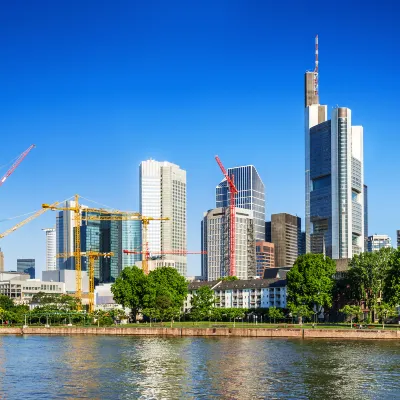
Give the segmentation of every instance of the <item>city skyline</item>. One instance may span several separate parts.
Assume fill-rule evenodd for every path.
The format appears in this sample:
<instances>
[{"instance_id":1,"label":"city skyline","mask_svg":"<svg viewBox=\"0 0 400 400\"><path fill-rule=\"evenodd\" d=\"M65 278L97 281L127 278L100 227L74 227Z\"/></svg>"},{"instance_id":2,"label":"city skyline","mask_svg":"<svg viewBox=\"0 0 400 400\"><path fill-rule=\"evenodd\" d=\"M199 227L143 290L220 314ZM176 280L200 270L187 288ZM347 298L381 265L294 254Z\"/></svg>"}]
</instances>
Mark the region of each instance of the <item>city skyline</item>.
<instances>
[{"instance_id":1,"label":"city skyline","mask_svg":"<svg viewBox=\"0 0 400 400\"><path fill-rule=\"evenodd\" d=\"M304 28L295 37L274 21L274 13L268 8L247 6L244 19L242 9L217 5L210 14L200 10L201 18L184 9L185 25L176 21L171 13L155 16L151 25L146 26L149 16L146 6L137 10L144 20L128 35L112 22L99 37L90 33L80 19L71 16L74 32L68 35L70 25L51 17L64 10L53 4L44 15L31 8L22 18L25 24L18 32L7 20L0 28L5 40L0 82L6 101L1 111L1 128L8 136L7 145L0 148L1 164L5 164L32 142L38 146L1 189L2 203L1 220L39 209L42 203L65 199L76 192L119 209L138 210L137 165L149 157L171 161L188 171L188 249L197 249L200 244L199 221L205 209L215 203L213 189L221 174L213 156L218 153L227 165L256 165L267 189L267 220L272 213L286 212L304 217L303 72L313 67L313 38L318 32L320 40L320 81L321 103L333 105L339 103L354 110L354 123L364 125L365 181L368 185L369 234L376 232L395 237L397 226L392 216L396 211L397 188L393 187L393 196L387 199L388 183L383 177L398 170L397 99L390 94L397 93L399 84L395 74L400 63L394 49L399 38L399 30L390 7L377 10L348 8L344 19L352 22L338 32L335 12L323 6L314 14L315 25ZM45 268L45 239L41 228L54 225L54 213L49 212L1 241L6 268L16 270L16 258L35 258L38 270ZM100 8L90 12L94 21L108 21L114 13ZM198 275L200 268L199 256L188 257L189 275ZM295 25L308 16L304 9L287 18L287 24ZM341 55L349 65L339 64L332 46L342 42ZM119 25L127 27L132 13L128 9ZM282 69L280 83L270 80L278 67ZM14 5L7 5L5 13L11 16L19 13ZM219 135L231 138L218 143L212 140ZM4 221L2 231L13 225L15 221ZM183 28L186 32L183 42L177 40ZM372 20L376 28L373 35L368 29ZM382 84L382 72L390 84ZM52 60L47 57L49 50L54 50ZM257 146L264 137L267 146ZM48 29L56 29L53 35L48 35ZM30 196L20 196L23 189ZM244 140L252 135L254 142ZM115 145L119 152L109 151ZM24 40L29 34L33 42Z\"/></svg>"}]
</instances>

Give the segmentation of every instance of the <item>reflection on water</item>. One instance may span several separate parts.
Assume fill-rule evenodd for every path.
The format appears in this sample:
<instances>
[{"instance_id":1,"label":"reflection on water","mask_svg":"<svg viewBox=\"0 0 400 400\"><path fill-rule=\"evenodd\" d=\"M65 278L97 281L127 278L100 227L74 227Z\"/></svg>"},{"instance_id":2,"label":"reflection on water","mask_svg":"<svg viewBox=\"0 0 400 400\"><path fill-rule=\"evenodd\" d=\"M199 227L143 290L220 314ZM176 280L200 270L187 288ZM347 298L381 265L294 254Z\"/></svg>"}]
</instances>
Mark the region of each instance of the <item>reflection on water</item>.
<instances>
[{"instance_id":1,"label":"reflection on water","mask_svg":"<svg viewBox=\"0 0 400 400\"><path fill-rule=\"evenodd\" d=\"M0 399L88 398L93 399L323 399L391 399L400 398L400 344L392 341L351 341L268 339L252 338L176 338L61 336L0 336Z\"/></svg>"}]
</instances>

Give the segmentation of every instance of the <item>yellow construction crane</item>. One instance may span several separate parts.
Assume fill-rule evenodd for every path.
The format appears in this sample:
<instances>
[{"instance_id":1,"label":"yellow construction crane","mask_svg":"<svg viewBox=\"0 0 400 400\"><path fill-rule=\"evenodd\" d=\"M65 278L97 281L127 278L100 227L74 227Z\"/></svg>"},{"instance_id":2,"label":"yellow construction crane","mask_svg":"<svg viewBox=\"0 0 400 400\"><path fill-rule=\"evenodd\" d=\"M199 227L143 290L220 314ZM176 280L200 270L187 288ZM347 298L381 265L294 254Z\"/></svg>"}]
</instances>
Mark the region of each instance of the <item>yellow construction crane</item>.
<instances>
[{"instance_id":1,"label":"yellow construction crane","mask_svg":"<svg viewBox=\"0 0 400 400\"><path fill-rule=\"evenodd\" d=\"M148 261L150 257L150 253L148 241L148 226L151 221L166 221L170 219L167 217L163 217L159 218L143 216L139 214L132 214L126 213L126 215L104 215L94 216L90 215L85 217L85 220L91 220L114 221L118 221L141 220L143 229L142 233L143 247L142 245L144 257L142 261L142 269L146 275L149 273L148 268Z\"/></svg>"},{"instance_id":2,"label":"yellow construction crane","mask_svg":"<svg viewBox=\"0 0 400 400\"><path fill-rule=\"evenodd\" d=\"M113 252L104 253L90 250L85 252L80 252L81 256L85 256L88 258L89 262L88 270L89 274L89 306L88 310L91 314L94 310L94 291L95 287L94 282L94 262L101 257L108 258L114 256ZM74 257L76 253L59 253L56 257L61 258Z\"/></svg>"},{"instance_id":3,"label":"yellow construction crane","mask_svg":"<svg viewBox=\"0 0 400 400\"><path fill-rule=\"evenodd\" d=\"M0 234L0 239L1 239L18 229L34 219L46 212L49 209L44 209L42 208L24 220L20 222L11 228ZM55 207L60 203L56 202L52 204L48 207Z\"/></svg>"}]
</instances>

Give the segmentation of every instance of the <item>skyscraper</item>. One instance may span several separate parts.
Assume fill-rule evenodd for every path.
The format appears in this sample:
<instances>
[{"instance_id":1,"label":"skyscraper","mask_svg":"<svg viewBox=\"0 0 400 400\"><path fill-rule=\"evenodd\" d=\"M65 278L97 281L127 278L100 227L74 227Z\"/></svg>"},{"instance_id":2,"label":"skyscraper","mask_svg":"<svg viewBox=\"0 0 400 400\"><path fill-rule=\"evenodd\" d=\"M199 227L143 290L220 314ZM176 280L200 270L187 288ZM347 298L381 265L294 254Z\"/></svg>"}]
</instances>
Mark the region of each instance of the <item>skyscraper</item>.
<instances>
[{"instance_id":1,"label":"skyscraper","mask_svg":"<svg viewBox=\"0 0 400 400\"><path fill-rule=\"evenodd\" d=\"M155 254L161 251L169 251L186 250L186 239L187 235L186 222L186 171L181 169L179 166L168 162L160 162L153 160L149 160L141 162L139 175L140 183L140 213L145 216L161 218L168 217L168 221L151 221L148 228L148 243L150 252ZM168 259L174 260L176 268L181 275L186 276L187 268L187 257L179 255L168 255Z\"/></svg>"},{"instance_id":2,"label":"skyscraper","mask_svg":"<svg viewBox=\"0 0 400 400\"><path fill-rule=\"evenodd\" d=\"M122 250L135 250L140 251L142 246L141 233L141 221L122 221L121 227L122 229ZM140 254L128 254L122 253L122 269L129 266L133 266L142 259Z\"/></svg>"},{"instance_id":3,"label":"skyscraper","mask_svg":"<svg viewBox=\"0 0 400 400\"><path fill-rule=\"evenodd\" d=\"M338 107L333 110L331 120L327 120L327 107L319 104L319 97L314 78L314 95L309 95L312 91L312 78L315 72L306 72L305 81L305 187L306 197L305 202L306 252L323 253L335 259L351 258L353 254L358 254L364 250L364 215L363 130L362 126L352 126L351 110L343 107ZM316 69L318 74L318 63Z\"/></svg>"},{"instance_id":4,"label":"skyscraper","mask_svg":"<svg viewBox=\"0 0 400 400\"><path fill-rule=\"evenodd\" d=\"M75 249L74 240L74 226L75 228L74 213L71 211L61 211L57 213L56 220L56 251L57 255L60 253L73 253ZM61 258L57 257L56 262L58 271L64 269L71 270L75 269L74 257L67 257ZM74 207L75 203L74 201L68 201L65 203L65 207Z\"/></svg>"},{"instance_id":5,"label":"skyscraper","mask_svg":"<svg viewBox=\"0 0 400 400\"><path fill-rule=\"evenodd\" d=\"M228 176L234 175L234 182L238 192L235 197L235 207L253 210L255 235L257 241L265 241L265 187L255 167L251 165L246 166L236 167L227 169ZM216 208L225 207L229 207L229 197L226 179L224 179L216 188Z\"/></svg>"},{"instance_id":6,"label":"skyscraper","mask_svg":"<svg viewBox=\"0 0 400 400\"><path fill-rule=\"evenodd\" d=\"M275 267L283 267L292 266L301 252L301 220L299 217L285 213L278 214L272 214L271 219L271 240L275 247Z\"/></svg>"},{"instance_id":7,"label":"skyscraper","mask_svg":"<svg viewBox=\"0 0 400 400\"><path fill-rule=\"evenodd\" d=\"M35 259L17 259L17 272L29 274L30 275L30 279L35 279Z\"/></svg>"},{"instance_id":8,"label":"skyscraper","mask_svg":"<svg viewBox=\"0 0 400 400\"><path fill-rule=\"evenodd\" d=\"M363 186L364 192L364 251L367 251L368 245L368 189L367 185L364 184Z\"/></svg>"},{"instance_id":9,"label":"skyscraper","mask_svg":"<svg viewBox=\"0 0 400 400\"><path fill-rule=\"evenodd\" d=\"M46 234L46 271L50 271L55 270L57 269L56 260L56 230L53 228L45 228L47 229L42 229Z\"/></svg>"},{"instance_id":10,"label":"skyscraper","mask_svg":"<svg viewBox=\"0 0 400 400\"><path fill-rule=\"evenodd\" d=\"M400 250L400 230L397 230L397 248L399 248Z\"/></svg>"},{"instance_id":11,"label":"skyscraper","mask_svg":"<svg viewBox=\"0 0 400 400\"><path fill-rule=\"evenodd\" d=\"M229 226L230 210L228 206L224 208L216 208L204 213L204 217L201 225L202 237L202 251L207 252L202 257L202 275L204 280L215 280L224 277L229 276L230 259L229 238ZM236 218L235 231L236 235L235 258L235 275L240 279L250 279L256 275L256 253L253 212L251 210L236 208L235 212Z\"/></svg>"}]
</instances>

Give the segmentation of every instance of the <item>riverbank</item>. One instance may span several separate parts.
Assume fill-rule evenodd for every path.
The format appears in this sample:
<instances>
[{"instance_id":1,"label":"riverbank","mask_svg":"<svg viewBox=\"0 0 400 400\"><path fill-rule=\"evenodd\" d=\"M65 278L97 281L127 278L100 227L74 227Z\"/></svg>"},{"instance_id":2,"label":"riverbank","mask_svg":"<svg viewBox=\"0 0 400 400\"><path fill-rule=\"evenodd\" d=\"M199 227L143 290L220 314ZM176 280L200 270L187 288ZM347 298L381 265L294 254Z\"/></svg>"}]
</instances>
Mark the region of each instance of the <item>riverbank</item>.
<instances>
[{"instance_id":1,"label":"riverbank","mask_svg":"<svg viewBox=\"0 0 400 400\"><path fill-rule=\"evenodd\" d=\"M25 327L27 328L16 327L4 328L0 329L0 335L120 335L143 336L161 336L184 337L232 337L287 338L298 338L302 339L315 338L344 339L383 339L400 340L400 330L396 330L392 329L388 330L336 329L319 329L287 328L182 328L152 327L141 328L131 327L73 327Z\"/></svg>"}]
</instances>

